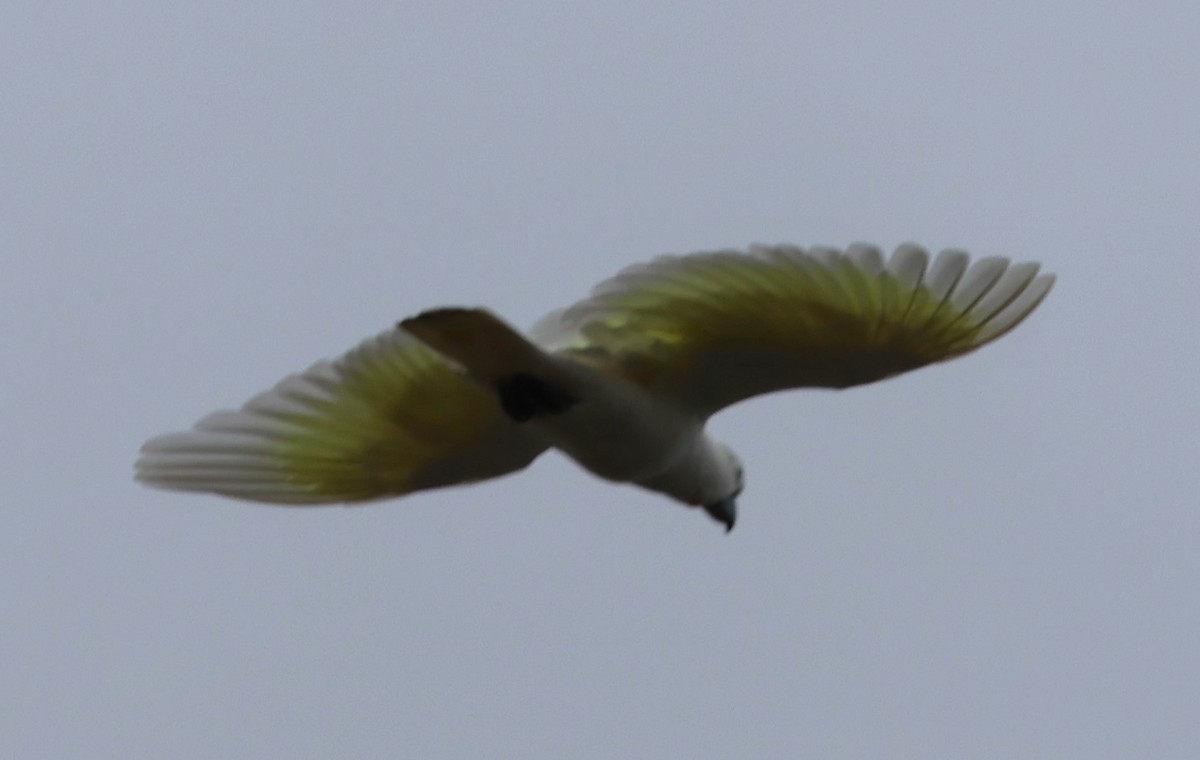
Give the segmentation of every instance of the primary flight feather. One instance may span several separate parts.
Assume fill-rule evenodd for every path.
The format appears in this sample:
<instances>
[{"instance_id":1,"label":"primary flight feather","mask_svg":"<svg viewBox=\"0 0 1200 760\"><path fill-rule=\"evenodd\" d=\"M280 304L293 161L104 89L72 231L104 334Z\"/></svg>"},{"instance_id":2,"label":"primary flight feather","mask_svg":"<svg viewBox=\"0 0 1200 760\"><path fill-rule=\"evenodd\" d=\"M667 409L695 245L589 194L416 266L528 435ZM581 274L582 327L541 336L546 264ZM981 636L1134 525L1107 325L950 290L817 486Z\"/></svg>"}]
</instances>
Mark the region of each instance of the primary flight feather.
<instances>
[{"instance_id":1,"label":"primary flight feather","mask_svg":"<svg viewBox=\"0 0 1200 760\"><path fill-rule=\"evenodd\" d=\"M445 308L422 312L331 362L321 362L249 401L241 410L210 414L188 431L155 437L145 444L136 467L138 480L162 488L214 493L248 500L295 505L358 502L491 478L524 468L552 446L603 478L642 486L704 510L731 530L744 477L737 456L703 430L709 416L734 403L765 392L802 387L844 388L878 380L973 351L1010 331L1035 309L1055 282L1036 265L986 257L971 265L965 252L945 250L932 260L918 245L901 245L886 261L875 246L854 245L845 250L778 246L660 258L628 269L596 287L587 299L542 319L526 337L485 309Z\"/></svg>"}]
</instances>

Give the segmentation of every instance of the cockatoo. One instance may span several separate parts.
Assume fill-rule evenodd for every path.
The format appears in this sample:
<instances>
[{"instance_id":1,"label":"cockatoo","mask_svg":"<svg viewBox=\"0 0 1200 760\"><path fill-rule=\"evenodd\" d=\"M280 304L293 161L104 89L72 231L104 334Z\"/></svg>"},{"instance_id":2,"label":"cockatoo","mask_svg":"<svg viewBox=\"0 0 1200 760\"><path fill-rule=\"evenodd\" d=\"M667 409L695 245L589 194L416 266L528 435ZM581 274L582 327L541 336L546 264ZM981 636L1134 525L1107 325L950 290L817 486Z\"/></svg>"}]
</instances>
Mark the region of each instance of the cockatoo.
<instances>
[{"instance_id":1,"label":"cockatoo","mask_svg":"<svg viewBox=\"0 0 1200 760\"><path fill-rule=\"evenodd\" d=\"M709 416L737 402L766 392L805 387L844 388L869 383L971 352L1009 332L1035 309L1053 286L1054 275L1038 274L1039 265L990 256L972 264L962 250L944 250L934 258L915 244L900 245L886 261L878 248L858 243L843 250L782 245L664 257L625 270L596 287L588 298L542 319L526 336L484 308L439 308L419 313L331 362L320 362L249 401L239 411L221 411L201 419L190 431L157 436L143 445L135 477L150 486L290 505L364 502L497 477L523 469L547 449L556 448L602 479L640 486L702 510L731 531L745 475L737 454L704 430Z\"/></svg>"}]
</instances>

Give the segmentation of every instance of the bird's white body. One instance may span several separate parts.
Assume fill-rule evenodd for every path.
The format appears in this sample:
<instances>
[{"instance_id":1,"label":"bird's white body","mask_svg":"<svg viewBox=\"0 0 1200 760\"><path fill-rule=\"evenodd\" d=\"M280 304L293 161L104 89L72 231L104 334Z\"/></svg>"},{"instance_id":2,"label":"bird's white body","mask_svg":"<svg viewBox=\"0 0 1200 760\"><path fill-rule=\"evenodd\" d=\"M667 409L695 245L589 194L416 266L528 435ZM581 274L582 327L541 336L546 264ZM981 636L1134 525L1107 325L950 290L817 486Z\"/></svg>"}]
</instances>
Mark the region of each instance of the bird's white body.
<instances>
[{"instance_id":1,"label":"bird's white body","mask_svg":"<svg viewBox=\"0 0 1200 760\"><path fill-rule=\"evenodd\" d=\"M720 500L741 489L740 465L727 449L711 439L704 430L705 418L669 397L656 394L622 376L603 371L576 354L550 353L485 310L436 309L404 321L402 327L453 363L458 370L485 389L491 389L504 378L520 374L545 386L543 392L561 400L563 408L534 414L520 422L533 434L541 436L546 446L560 450L593 474L610 481L636 484L663 493L690 506L703 506Z\"/></svg>"},{"instance_id":2,"label":"bird's white body","mask_svg":"<svg viewBox=\"0 0 1200 760\"><path fill-rule=\"evenodd\" d=\"M582 373L577 371L581 402L561 414L538 418L529 422L544 432L549 445L562 451L595 475L615 482L641 482L655 477L680 464L697 445L697 439L703 435L703 424L696 416L661 399L656 399L643 389L627 381L606 377L584 366Z\"/></svg>"},{"instance_id":3,"label":"bird's white body","mask_svg":"<svg viewBox=\"0 0 1200 760\"><path fill-rule=\"evenodd\" d=\"M707 435L702 419L667 400L658 399L630 382L598 382L604 376L596 374L583 389L585 394L579 404L560 415L546 417L529 423L544 431L548 445L563 452L593 474L610 481L636 484L665 494L689 506L702 506L723 498L742 486L723 447Z\"/></svg>"},{"instance_id":4,"label":"bird's white body","mask_svg":"<svg viewBox=\"0 0 1200 760\"><path fill-rule=\"evenodd\" d=\"M489 478L524 468L547 448L558 448L601 479L638 484L705 511L732 528L733 500L743 487L742 467L730 449L708 436L703 427L714 412L762 392L809 386L843 388L874 381L973 351L1007 333L1034 310L1053 286L1053 275L1038 275L1038 266L985 257L971 266L962 251L945 250L933 260L919 246L901 245L886 263L877 248L857 244L845 250L780 246L662 258L629 269L597 287L589 298L547 317L526 337L486 310L453 308L425 311L341 357L286 379L236 412L219 412L200 421L192 431L161 436L145 444L137 476L151 485L285 504L356 502Z\"/></svg>"}]
</instances>

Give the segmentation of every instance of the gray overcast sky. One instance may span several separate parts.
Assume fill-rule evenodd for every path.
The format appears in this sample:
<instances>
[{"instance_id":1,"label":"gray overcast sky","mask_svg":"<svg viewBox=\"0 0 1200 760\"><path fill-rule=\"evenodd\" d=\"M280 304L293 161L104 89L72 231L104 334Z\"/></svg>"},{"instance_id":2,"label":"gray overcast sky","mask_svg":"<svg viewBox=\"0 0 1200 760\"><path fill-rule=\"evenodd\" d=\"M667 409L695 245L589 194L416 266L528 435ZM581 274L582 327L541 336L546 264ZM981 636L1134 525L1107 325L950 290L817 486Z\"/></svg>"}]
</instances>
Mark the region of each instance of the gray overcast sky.
<instances>
[{"instance_id":1,"label":"gray overcast sky","mask_svg":"<svg viewBox=\"0 0 1200 760\"><path fill-rule=\"evenodd\" d=\"M1200 542L1197 284L1200 279L1200 7L1193 3L812 3L92 2L10 1L0 15L0 346L5 358L0 398L0 756L16 758L1192 758L1200 756ZM430 305L485 303L523 326L627 264L662 253L770 242L845 244L856 240L948 246L1041 261L1061 279L1043 308L1011 336L971 357L865 389L775 395L725 412L713 427L743 455L749 481L734 534L653 494L598 482L555 454L512 479L361 508L297 511L143 489L131 481L132 460L145 437L189 425Z\"/></svg>"}]
</instances>

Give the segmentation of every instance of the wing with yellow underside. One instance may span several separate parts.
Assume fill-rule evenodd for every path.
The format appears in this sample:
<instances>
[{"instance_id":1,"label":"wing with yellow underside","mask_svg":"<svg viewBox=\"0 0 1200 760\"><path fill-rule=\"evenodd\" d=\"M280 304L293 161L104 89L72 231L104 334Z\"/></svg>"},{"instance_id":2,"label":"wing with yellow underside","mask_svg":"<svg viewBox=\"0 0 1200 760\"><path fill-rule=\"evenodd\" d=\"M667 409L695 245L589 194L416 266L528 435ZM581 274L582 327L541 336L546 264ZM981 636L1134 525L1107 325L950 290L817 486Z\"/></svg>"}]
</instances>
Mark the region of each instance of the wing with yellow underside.
<instances>
[{"instance_id":1,"label":"wing with yellow underside","mask_svg":"<svg viewBox=\"0 0 1200 760\"><path fill-rule=\"evenodd\" d=\"M440 356L398 328L366 342L334 362L321 362L253 399L238 411L217 412L201 420L189 431L160 436L145 443L137 467L137 478L150 485L177 490L208 492L249 500L287 504L315 504L359 501L397 496L417 490L490 478L526 467L545 447L505 417L495 396L452 369Z\"/></svg>"},{"instance_id":2,"label":"wing with yellow underside","mask_svg":"<svg viewBox=\"0 0 1200 760\"><path fill-rule=\"evenodd\" d=\"M558 314L539 328L544 345L628 377L653 391L707 414L757 394L794 387L846 387L873 381L968 353L998 338L1019 324L1045 297L1053 283L1053 275L1038 275L1038 264L1011 264L1004 258L984 258L970 266L966 253L945 250L931 262L923 248L903 245L886 261L876 247L857 245L846 250L755 247L747 253L731 251L662 258L630 269L596 288L591 297Z\"/></svg>"}]
</instances>

